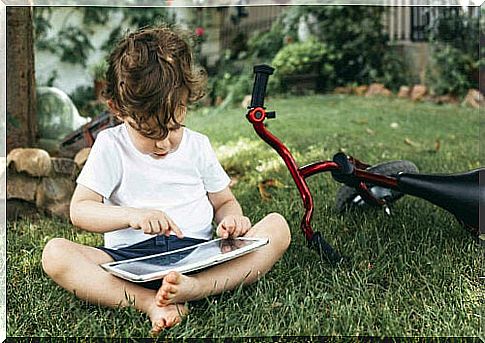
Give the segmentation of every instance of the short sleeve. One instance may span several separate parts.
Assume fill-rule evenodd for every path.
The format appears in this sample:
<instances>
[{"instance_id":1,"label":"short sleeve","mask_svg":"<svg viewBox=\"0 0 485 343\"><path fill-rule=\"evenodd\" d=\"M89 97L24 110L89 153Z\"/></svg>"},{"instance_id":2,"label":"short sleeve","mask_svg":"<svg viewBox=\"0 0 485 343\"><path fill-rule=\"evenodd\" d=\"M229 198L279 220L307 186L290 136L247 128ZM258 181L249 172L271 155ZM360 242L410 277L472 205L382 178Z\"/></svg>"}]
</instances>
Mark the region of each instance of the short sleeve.
<instances>
[{"instance_id":1,"label":"short sleeve","mask_svg":"<svg viewBox=\"0 0 485 343\"><path fill-rule=\"evenodd\" d=\"M101 195L105 198L109 198L121 179L121 160L119 155L119 151L116 147L114 139L106 132L101 131L98 135L92 147L87 160L76 181L77 183L86 187Z\"/></svg>"},{"instance_id":2,"label":"short sleeve","mask_svg":"<svg viewBox=\"0 0 485 343\"><path fill-rule=\"evenodd\" d=\"M201 173L204 186L207 192L214 193L224 190L230 183L230 179L218 160L216 155L207 137L204 137L203 148L204 156L203 167Z\"/></svg>"}]
</instances>

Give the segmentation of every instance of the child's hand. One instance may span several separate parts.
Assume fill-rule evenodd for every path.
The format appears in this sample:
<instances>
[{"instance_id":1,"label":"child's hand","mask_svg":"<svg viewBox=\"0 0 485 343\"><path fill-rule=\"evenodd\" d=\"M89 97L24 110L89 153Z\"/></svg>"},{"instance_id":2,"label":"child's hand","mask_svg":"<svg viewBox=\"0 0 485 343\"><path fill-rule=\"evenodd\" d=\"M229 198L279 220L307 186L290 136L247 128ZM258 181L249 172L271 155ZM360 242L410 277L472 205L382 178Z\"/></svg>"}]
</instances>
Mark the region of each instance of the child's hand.
<instances>
[{"instance_id":1,"label":"child's hand","mask_svg":"<svg viewBox=\"0 0 485 343\"><path fill-rule=\"evenodd\" d=\"M232 237L233 238L239 237L244 235L248 232L251 227L250 219L244 216L230 215L225 217L224 217L217 227L216 232L219 237L226 238Z\"/></svg>"},{"instance_id":2,"label":"child's hand","mask_svg":"<svg viewBox=\"0 0 485 343\"><path fill-rule=\"evenodd\" d=\"M184 236L182 232L178 226L174 223L172 219L163 212L158 210L148 209L135 209L130 219L129 225L135 229L140 229L146 234L155 234L164 235L168 237L172 231L175 233L178 238L183 238Z\"/></svg>"}]
</instances>

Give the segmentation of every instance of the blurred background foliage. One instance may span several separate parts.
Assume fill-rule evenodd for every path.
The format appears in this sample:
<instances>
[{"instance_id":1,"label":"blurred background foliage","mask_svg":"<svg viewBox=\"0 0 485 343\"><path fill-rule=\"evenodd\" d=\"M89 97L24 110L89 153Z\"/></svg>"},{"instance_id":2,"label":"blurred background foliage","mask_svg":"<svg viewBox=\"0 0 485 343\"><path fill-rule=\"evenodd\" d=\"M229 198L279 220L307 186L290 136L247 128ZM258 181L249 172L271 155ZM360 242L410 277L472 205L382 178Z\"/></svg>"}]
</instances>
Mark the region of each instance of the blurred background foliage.
<instances>
[{"instance_id":1,"label":"blurred background foliage","mask_svg":"<svg viewBox=\"0 0 485 343\"><path fill-rule=\"evenodd\" d=\"M312 79L311 86L297 91L306 93L332 91L335 87L378 82L395 91L402 85L411 85L416 81L412 78L411 67L385 32L382 19L386 7L374 6L288 6L272 23L270 29L248 33L241 32L232 37L228 48L219 52L216 65L208 67L209 77L209 99L204 104L216 105L240 102L249 94L252 86L252 65L259 63L266 63L278 68L271 81L272 94L294 92L296 88L287 86L296 80L307 77ZM54 38L46 35L51 26L52 7L35 7L35 32L37 49L48 51L59 56L61 61L81 65L92 71L94 81L102 78L106 65L102 61L95 65L87 66L87 58L94 48L91 40L93 35L116 15L119 24L112 29L108 37L101 45L101 49L107 54L126 30L161 24L175 24L177 20L174 13L164 8L137 8L73 7L72 12L82 16L82 25L71 24L68 17ZM458 15L439 18L426 27L430 45L430 59L426 71L426 84L435 95L448 94L462 96L471 88L478 88L478 72L481 65L478 52L480 28L479 18L459 11ZM91 116L101 110L102 105L95 101L97 92L94 86L80 86L70 94L81 115ZM196 28L201 20L185 23L191 32L201 30L201 35L194 38L196 56L203 54L201 47L206 38L203 28ZM245 13L240 8L236 15L230 17L236 27ZM48 77L47 86L52 85L59 75L55 71ZM206 8L205 13L219 10ZM204 64L204 56L200 56L199 61Z\"/></svg>"},{"instance_id":2,"label":"blurred background foliage","mask_svg":"<svg viewBox=\"0 0 485 343\"><path fill-rule=\"evenodd\" d=\"M92 36L110 20L114 15L118 15L118 25L112 29L107 39L101 43L101 49L106 57L116 43L126 31L159 24L174 25L175 17L164 8L144 8L136 7L130 8L112 7L72 7L61 28L53 38L47 35L52 26L51 21L55 7L34 7L34 25L36 50L47 51L59 57L59 61L80 65L89 69L92 74L94 83L90 86L82 85L69 94L82 116L93 117L106 109L105 105L97 100L99 95L95 82L104 80L107 68L107 64L104 58L94 65L87 66L88 55L95 50L92 41ZM54 71L44 86L52 86L59 74ZM71 23L70 16L78 15L82 16L81 25Z\"/></svg>"},{"instance_id":3,"label":"blurred background foliage","mask_svg":"<svg viewBox=\"0 0 485 343\"><path fill-rule=\"evenodd\" d=\"M484 35L484 21L483 16L470 16L459 11L458 13L452 16L441 16L433 25L428 28L429 32L429 40L432 48L431 61L428 71L428 85L437 95L446 94L451 94L459 96L463 96L470 88L478 89L479 67L484 64L484 59L479 57L480 41L480 35Z\"/></svg>"}]
</instances>

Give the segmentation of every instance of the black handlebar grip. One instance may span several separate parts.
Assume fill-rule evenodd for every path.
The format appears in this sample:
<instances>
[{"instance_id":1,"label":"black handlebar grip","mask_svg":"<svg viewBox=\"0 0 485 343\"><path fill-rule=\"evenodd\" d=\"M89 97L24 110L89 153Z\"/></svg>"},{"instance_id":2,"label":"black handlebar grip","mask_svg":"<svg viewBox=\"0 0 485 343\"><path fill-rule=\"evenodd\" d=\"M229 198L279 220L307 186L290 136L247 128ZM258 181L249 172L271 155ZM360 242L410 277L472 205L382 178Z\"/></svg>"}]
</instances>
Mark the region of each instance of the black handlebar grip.
<instances>
[{"instance_id":1,"label":"black handlebar grip","mask_svg":"<svg viewBox=\"0 0 485 343\"><path fill-rule=\"evenodd\" d=\"M274 70L271 66L265 65L258 65L254 67L255 79L252 94L251 103L249 108L264 107L264 99L269 75L273 74Z\"/></svg>"}]
</instances>

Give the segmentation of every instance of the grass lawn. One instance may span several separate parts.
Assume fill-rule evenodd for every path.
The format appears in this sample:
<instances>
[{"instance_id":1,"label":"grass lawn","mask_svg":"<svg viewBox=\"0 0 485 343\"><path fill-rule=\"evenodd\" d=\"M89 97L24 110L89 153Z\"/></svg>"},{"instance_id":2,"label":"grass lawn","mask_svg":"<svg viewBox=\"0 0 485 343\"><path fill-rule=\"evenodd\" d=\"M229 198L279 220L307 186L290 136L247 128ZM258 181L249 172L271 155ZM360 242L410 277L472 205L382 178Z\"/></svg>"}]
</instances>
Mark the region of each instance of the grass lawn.
<instances>
[{"instance_id":1,"label":"grass lawn","mask_svg":"<svg viewBox=\"0 0 485 343\"><path fill-rule=\"evenodd\" d=\"M394 205L392 217L375 210L341 216L334 211L334 198L339 186L329 175L315 175L308 181L315 200L314 229L321 232L328 241L350 260L334 268L320 260L317 254L307 248L298 226L303 212L300 198L287 170L275 152L257 137L240 107L223 111L201 110L189 117L188 126L209 136L224 166L238 181L233 189L246 213L255 222L273 210L282 213L289 221L293 234L292 244L282 260L258 283L238 290L192 303L190 315L182 324L161 334L165 338L198 337L309 335L438 336L478 336L484 314L485 291L479 280L484 264L483 248L448 213L417 198L405 197ZM369 99L357 97L327 95L267 100L267 107L278 112L277 119L268 121L269 127L292 151L300 164L331 158L336 151L342 150L368 163L377 163L388 160L407 159L413 161L423 173L464 171L480 166L478 143L479 116L477 111L452 105L445 106L394 99ZM49 218L8 222L7 239L7 336L70 336L139 337L148 336L150 327L147 317L131 309L105 309L82 302L58 287L42 272L40 261L43 246L53 237L64 237L83 244L98 245L103 242L101 236L76 230L69 223ZM257 188L259 182L270 178L280 180L286 187L268 189L272 196L271 201L262 201Z\"/></svg>"}]
</instances>

